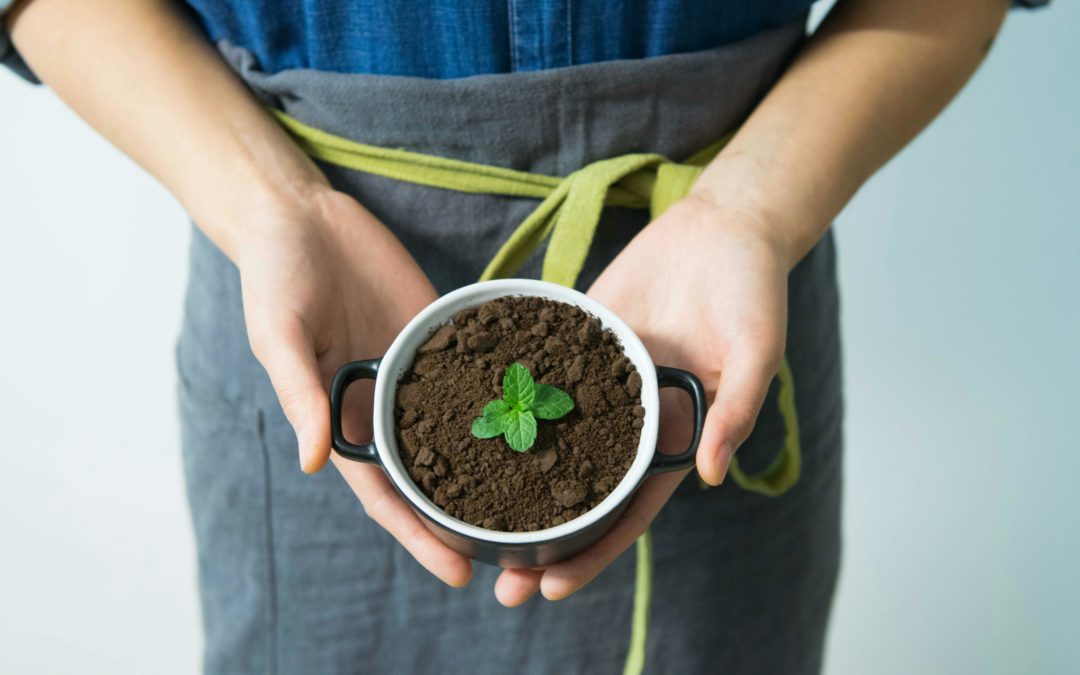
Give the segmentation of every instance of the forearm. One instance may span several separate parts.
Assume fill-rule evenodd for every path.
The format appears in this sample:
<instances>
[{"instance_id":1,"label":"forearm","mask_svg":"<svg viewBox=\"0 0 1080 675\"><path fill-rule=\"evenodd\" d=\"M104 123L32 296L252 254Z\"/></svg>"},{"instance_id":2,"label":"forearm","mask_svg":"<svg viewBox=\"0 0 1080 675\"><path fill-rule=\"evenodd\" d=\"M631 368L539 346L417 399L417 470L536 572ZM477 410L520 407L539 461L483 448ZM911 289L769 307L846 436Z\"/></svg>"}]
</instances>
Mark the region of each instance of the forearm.
<instances>
[{"instance_id":1,"label":"forearm","mask_svg":"<svg viewBox=\"0 0 1080 675\"><path fill-rule=\"evenodd\" d=\"M771 230L792 265L808 251L863 182L928 124L969 79L986 53L1008 7L1008 0L908 0L841 0L792 65L699 180L692 194L726 208L741 211Z\"/></svg>"},{"instance_id":2,"label":"forearm","mask_svg":"<svg viewBox=\"0 0 1080 675\"><path fill-rule=\"evenodd\" d=\"M8 18L13 40L37 75L83 118L168 187L216 244L229 254L263 209L277 207L279 202L302 203L306 193L325 184L325 179L243 86L203 36L170 0L31 0L18 5Z\"/></svg>"}]
</instances>

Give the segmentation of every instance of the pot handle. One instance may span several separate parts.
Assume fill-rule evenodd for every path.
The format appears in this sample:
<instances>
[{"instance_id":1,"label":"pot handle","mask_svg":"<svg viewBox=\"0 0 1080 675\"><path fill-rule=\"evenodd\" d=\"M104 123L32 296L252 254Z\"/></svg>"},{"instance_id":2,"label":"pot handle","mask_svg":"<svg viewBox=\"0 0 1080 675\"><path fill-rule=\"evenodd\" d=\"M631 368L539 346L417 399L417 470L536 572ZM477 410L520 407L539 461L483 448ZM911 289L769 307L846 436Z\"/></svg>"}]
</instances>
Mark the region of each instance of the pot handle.
<instances>
[{"instance_id":1,"label":"pot handle","mask_svg":"<svg viewBox=\"0 0 1080 675\"><path fill-rule=\"evenodd\" d=\"M351 362L340 367L335 375L330 391L332 445L334 450L347 459L368 463L380 464L374 441L361 445L356 445L347 441L343 433L342 418L345 394L349 385L360 379L376 379L382 359L381 358Z\"/></svg>"},{"instance_id":2,"label":"pot handle","mask_svg":"<svg viewBox=\"0 0 1080 675\"><path fill-rule=\"evenodd\" d=\"M694 466L698 447L702 433L705 414L708 406L705 390L700 380L692 372L670 367L656 366L659 388L671 386L677 387L687 392L691 397L693 408L693 436L687 450L677 456L656 452L648 469L648 474L653 474L687 469Z\"/></svg>"}]
</instances>

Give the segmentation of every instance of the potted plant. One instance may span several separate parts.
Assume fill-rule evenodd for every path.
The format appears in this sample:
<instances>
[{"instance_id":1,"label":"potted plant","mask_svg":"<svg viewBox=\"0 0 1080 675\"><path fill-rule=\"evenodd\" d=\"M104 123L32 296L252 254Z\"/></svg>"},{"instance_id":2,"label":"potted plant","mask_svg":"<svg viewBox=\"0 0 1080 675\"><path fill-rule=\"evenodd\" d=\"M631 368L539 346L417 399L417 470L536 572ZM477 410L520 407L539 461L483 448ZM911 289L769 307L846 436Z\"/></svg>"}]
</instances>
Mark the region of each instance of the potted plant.
<instances>
[{"instance_id":1,"label":"potted plant","mask_svg":"<svg viewBox=\"0 0 1080 675\"><path fill-rule=\"evenodd\" d=\"M337 372L331 393L334 450L351 459L380 464L395 487L441 540L466 555L504 567L545 565L564 559L594 542L611 527L646 474L692 466L705 408L704 390L695 376L682 370L654 366L639 338L614 313L577 291L537 280L501 280L470 285L444 296L423 310L400 334L383 358L346 364ZM661 386L677 386L689 392L694 402L695 433L690 449L674 457L655 453ZM341 410L346 386L360 378L375 378L374 441L361 447L347 442L341 431Z\"/></svg>"}]
</instances>

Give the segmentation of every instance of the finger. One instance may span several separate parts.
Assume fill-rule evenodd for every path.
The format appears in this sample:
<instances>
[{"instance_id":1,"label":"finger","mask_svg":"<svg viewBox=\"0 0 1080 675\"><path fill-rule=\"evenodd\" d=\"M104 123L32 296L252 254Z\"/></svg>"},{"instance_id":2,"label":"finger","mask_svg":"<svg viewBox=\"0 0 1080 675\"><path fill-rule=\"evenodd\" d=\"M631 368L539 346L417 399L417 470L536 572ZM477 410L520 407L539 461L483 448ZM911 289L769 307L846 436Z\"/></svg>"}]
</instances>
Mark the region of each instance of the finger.
<instances>
[{"instance_id":1,"label":"finger","mask_svg":"<svg viewBox=\"0 0 1080 675\"><path fill-rule=\"evenodd\" d=\"M253 331L251 338L253 351L268 373L279 401L296 434L301 468L307 473L315 473L325 465L330 452L330 418L329 402L322 380L313 344L300 321L290 321L270 329L262 328Z\"/></svg>"},{"instance_id":2,"label":"finger","mask_svg":"<svg viewBox=\"0 0 1080 675\"><path fill-rule=\"evenodd\" d=\"M772 379L777 372L778 363L771 350L759 348L734 351L726 358L719 382L715 399L707 413L697 456L697 468L702 480L711 485L718 485L723 481L732 457L737 449L750 435Z\"/></svg>"},{"instance_id":3,"label":"finger","mask_svg":"<svg viewBox=\"0 0 1080 675\"><path fill-rule=\"evenodd\" d=\"M580 590L609 565L641 536L687 472L683 471L652 477L643 484L622 516L611 530L597 543L569 560L548 567L541 579L541 593L549 600L561 600Z\"/></svg>"},{"instance_id":4,"label":"finger","mask_svg":"<svg viewBox=\"0 0 1080 675\"><path fill-rule=\"evenodd\" d=\"M343 401L343 432L346 440L356 443L364 443L371 440L372 434L374 380L367 379L353 382L346 390Z\"/></svg>"},{"instance_id":5,"label":"finger","mask_svg":"<svg viewBox=\"0 0 1080 675\"><path fill-rule=\"evenodd\" d=\"M506 569L500 575L495 583L494 592L497 599L501 604L507 607L516 607L524 603L539 590L541 578L543 574L543 570L523 569Z\"/></svg>"},{"instance_id":6,"label":"finger","mask_svg":"<svg viewBox=\"0 0 1080 675\"><path fill-rule=\"evenodd\" d=\"M335 455L333 461L361 502L368 516L385 529L424 567L443 582L454 587L466 586L471 578L472 568L469 559L451 549L438 540L420 521L417 515L395 490L379 468L341 458Z\"/></svg>"},{"instance_id":7,"label":"finger","mask_svg":"<svg viewBox=\"0 0 1080 675\"><path fill-rule=\"evenodd\" d=\"M657 451L666 454L680 454L686 450L692 438L693 432L693 422L691 400L690 396L675 387L660 389L660 414L659 429L657 439Z\"/></svg>"}]
</instances>

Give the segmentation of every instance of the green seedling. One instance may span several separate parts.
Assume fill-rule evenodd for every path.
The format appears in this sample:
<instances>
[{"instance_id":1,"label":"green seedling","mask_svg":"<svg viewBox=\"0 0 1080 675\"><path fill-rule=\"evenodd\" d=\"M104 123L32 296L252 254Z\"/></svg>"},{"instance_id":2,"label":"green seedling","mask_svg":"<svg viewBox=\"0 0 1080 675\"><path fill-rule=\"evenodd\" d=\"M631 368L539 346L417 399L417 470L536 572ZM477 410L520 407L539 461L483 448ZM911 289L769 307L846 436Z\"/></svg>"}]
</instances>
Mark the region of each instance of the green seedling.
<instances>
[{"instance_id":1,"label":"green seedling","mask_svg":"<svg viewBox=\"0 0 1080 675\"><path fill-rule=\"evenodd\" d=\"M519 363L514 363L505 370L503 378L503 398L492 401L486 405L481 416L475 419L472 426L472 433L476 438L486 439L504 435L507 443L515 451L524 452L530 449L535 441L537 433L537 419L552 420L561 418L573 409L575 403L567 393L551 385L536 383L528 369Z\"/></svg>"}]
</instances>

